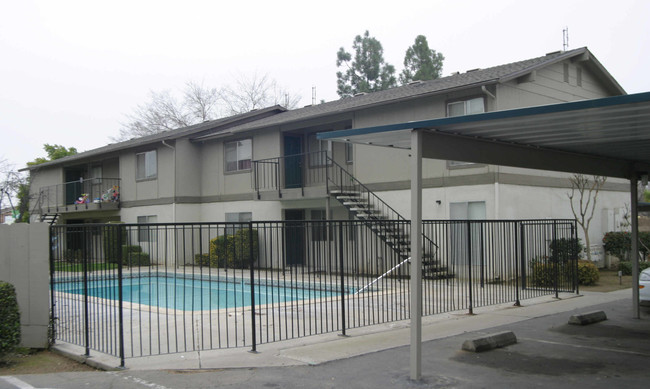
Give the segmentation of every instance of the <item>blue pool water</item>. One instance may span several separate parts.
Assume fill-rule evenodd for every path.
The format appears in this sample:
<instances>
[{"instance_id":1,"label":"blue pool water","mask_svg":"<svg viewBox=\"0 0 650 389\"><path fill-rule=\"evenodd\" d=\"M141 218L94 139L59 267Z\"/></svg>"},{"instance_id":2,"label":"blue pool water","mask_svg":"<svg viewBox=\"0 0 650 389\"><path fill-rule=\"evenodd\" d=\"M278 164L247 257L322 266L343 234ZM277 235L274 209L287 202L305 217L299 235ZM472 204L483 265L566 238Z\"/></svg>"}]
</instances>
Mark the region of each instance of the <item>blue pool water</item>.
<instances>
[{"instance_id":1,"label":"blue pool water","mask_svg":"<svg viewBox=\"0 0 650 389\"><path fill-rule=\"evenodd\" d=\"M203 280L184 277L175 277L171 274L161 276L148 276L123 279L123 301L165 308L190 311L219 309L224 308L245 307L251 305L251 287L248 280L231 280L227 281ZM300 288L295 285L261 285L255 284L255 305L260 305L312 299L338 295L338 291L327 288L317 289ZM88 280L88 295L118 301L118 279ZM64 292L83 295L84 291L82 280L57 283L54 289Z\"/></svg>"}]
</instances>

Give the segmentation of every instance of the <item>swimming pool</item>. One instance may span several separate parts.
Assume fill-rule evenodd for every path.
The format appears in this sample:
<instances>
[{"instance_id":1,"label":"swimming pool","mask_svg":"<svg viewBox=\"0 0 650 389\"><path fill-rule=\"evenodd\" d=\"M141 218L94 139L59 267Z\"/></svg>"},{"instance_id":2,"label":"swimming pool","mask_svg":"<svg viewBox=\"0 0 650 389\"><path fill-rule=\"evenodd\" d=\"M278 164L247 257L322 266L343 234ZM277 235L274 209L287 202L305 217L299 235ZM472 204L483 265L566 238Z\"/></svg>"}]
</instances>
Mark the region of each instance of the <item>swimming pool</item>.
<instances>
[{"instance_id":1,"label":"swimming pool","mask_svg":"<svg viewBox=\"0 0 650 389\"><path fill-rule=\"evenodd\" d=\"M196 278L191 275L176 275L172 273L159 274L124 278L122 283L123 301L163 308L167 308L186 311L194 311L251 306L251 286L248 279L236 279ZM296 284L285 284L280 281L270 282L255 282L255 305L262 305L337 296L341 293L334 287L326 285L308 286ZM88 296L114 300L118 300L118 281L115 277L111 279L88 279ZM76 279L55 284L55 290L68 293L84 295L83 279Z\"/></svg>"}]
</instances>

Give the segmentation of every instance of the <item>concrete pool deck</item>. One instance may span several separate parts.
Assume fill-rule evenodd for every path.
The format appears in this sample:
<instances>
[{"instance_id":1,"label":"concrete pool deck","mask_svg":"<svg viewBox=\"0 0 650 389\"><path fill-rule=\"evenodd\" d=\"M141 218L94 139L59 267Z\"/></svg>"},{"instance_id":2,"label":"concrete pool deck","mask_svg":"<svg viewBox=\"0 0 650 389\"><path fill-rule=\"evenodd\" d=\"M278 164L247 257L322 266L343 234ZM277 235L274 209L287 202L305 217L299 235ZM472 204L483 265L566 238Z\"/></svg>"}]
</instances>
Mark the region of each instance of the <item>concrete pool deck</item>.
<instances>
[{"instance_id":1,"label":"concrete pool deck","mask_svg":"<svg viewBox=\"0 0 650 389\"><path fill-rule=\"evenodd\" d=\"M318 365L323 363L367 354L408 345L410 340L409 320L348 330L346 337L331 333L257 345L257 353L250 352L250 347L188 352L126 359L126 369L131 370L185 370ZM448 313L424 317L422 333L423 342L447 338L530 320L564 312L574 314L592 306L628 298L632 292L628 289L609 293L586 292L579 295L566 293L560 294L559 299L549 296L539 297L522 301L522 307L515 307L510 303L475 309L473 315L468 315L466 311ZM119 359L91 350L91 357L87 358L83 356L83 348L67 343L56 343L55 350L74 358L84 360L89 364L105 370L115 369L119 364Z\"/></svg>"}]
</instances>

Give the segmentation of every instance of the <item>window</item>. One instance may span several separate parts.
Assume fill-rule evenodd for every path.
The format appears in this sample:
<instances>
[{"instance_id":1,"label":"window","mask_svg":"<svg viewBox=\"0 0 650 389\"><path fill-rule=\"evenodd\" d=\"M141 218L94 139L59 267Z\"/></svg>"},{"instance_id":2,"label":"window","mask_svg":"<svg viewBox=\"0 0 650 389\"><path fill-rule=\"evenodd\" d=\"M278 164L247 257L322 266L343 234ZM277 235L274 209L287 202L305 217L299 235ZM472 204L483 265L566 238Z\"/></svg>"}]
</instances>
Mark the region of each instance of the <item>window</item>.
<instances>
[{"instance_id":1,"label":"window","mask_svg":"<svg viewBox=\"0 0 650 389\"><path fill-rule=\"evenodd\" d=\"M466 115L482 113L485 112L484 97L479 97L466 100L452 102L447 104L447 116L450 117Z\"/></svg>"},{"instance_id":2,"label":"window","mask_svg":"<svg viewBox=\"0 0 650 389\"><path fill-rule=\"evenodd\" d=\"M577 86L582 86L582 68L578 67L576 69L576 80Z\"/></svg>"},{"instance_id":3,"label":"window","mask_svg":"<svg viewBox=\"0 0 650 389\"><path fill-rule=\"evenodd\" d=\"M144 226L138 227L138 242L152 242L156 241L156 227L148 226ZM146 216L137 216L137 224L142 224L157 223L157 216L153 215Z\"/></svg>"},{"instance_id":4,"label":"window","mask_svg":"<svg viewBox=\"0 0 650 389\"><path fill-rule=\"evenodd\" d=\"M136 179L139 180L152 179L157 177L157 161L156 150L136 154Z\"/></svg>"},{"instance_id":5,"label":"window","mask_svg":"<svg viewBox=\"0 0 650 389\"><path fill-rule=\"evenodd\" d=\"M345 143L345 149L346 163L348 164L352 164L354 159L354 153L353 155L354 150L353 145L352 143Z\"/></svg>"},{"instance_id":6,"label":"window","mask_svg":"<svg viewBox=\"0 0 650 389\"><path fill-rule=\"evenodd\" d=\"M448 117L476 114L485 112L485 105L483 96L471 99L459 101L455 101L447 104L447 113ZM475 164L470 162L454 161L447 161L447 167L450 168L467 167Z\"/></svg>"},{"instance_id":7,"label":"window","mask_svg":"<svg viewBox=\"0 0 650 389\"><path fill-rule=\"evenodd\" d=\"M247 223L252 221L252 212L239 212L235 213L225 213L225 221L228 223ZM242 225L233 224L235 225L230 225L226 227L226 234L231 236L235 232L245 227Z\"/></svg>"},{"instance_id":8,"label":"window","mask_svg":"<svg viewBox=\"0 0 650 389\"><path fill-rule=\"evenodd\" d=\"M226 143L225 144L226 172L235 172L249 170L251 169L252 159L252 139L245 139Z\"/></svg>"},{"instance_id":9,"label":"window","mask_svg":"<svg viewBox=\"0 0 650 389\"><path fill-rule=\"evenodd\" d=\"M331 141L320 140L316 138L316 134L313 134L308 137L308 141L309 163L310 167L319 167L327 165L327 156L331 155L332 145Z\"/></svg>"},{"instance_id":10,"label":"window","mask_svg":"<svg viewBox=\"0 0 650 389\"><path fill-rule=\"evenodd\" d=\"M565 63L563 65L563 78L564 82L569 83L569 64Z\"/></svg>"}]
</instances>

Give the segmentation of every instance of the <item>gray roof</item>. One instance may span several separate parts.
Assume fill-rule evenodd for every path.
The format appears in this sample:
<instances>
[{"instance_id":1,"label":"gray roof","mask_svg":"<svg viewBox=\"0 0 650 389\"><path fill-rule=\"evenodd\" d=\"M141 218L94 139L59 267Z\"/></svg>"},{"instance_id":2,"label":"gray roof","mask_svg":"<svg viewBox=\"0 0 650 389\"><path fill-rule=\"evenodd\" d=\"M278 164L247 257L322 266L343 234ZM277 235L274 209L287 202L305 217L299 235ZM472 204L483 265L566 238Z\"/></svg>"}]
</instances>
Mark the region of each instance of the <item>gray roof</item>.
<instances>
[{"instance_id":1,"label":"gray roof","mask_svg":"<svg viewBox=\"0 0 650 389\"><path fill-rule=\"evenodd\" d=\"M483 69L478 69L433 80L418 82L377 92L369 93L293 110L287 110L279 106L275 106L225 118L215 120L187 127L109 145L43 164L27 168L30 170L93 158L106 154L188 136L196 142L243 132L257 130L270 127L351 112L356 110L400 102L467 88L504 82L523 76L543 67L569 59L579 58L588 59L587 64L595 71L612 94L626 94L623 89L589 51L586 47L568 51L551 53L544 56Z\"/></svg>"},{"instance_id":2,"label":"gray roof","mask_svg":"<svg viewBox=\"0 0 650 389\"><path fill-rule=\"evenodd\" d=\"M505 82L523 76L543 67L572 58L581 56L585 59L589 59L589 66L597 72L612 94L625 94L624 90L590 52L586 47L564 52L559 51L535 58L506 64L484 69L477 69L433 80L418 82L377 92L369 93L325 103L288 111L259 120L238 126L228 128L228 133L233 133L254 130L337 114L344 113L366 108L410 100L432 95L440 94L460 89ZM197 140L207 140L215 136L221 136L220 132L193 138Z\"/></svg>"},{"instance_id":3,"label":"gray roof","mask_svg":"<svg viewBox=\"0 0 650 389\"><path fill-rule=\"evenodd\" d=\"M131 149L149 145L167 140L172 140L190 136L196 136L206 132L213 133L224 127L242 124L252 120L258 120L267 116L287 111L284 107L277 105L266 108L252 111L245 113L208 121L190 126L132 139L125 141L111 144L63 158L37 165L31 166L21 170L35 170L42 167L46 167L89 159L118 151Z\"/></svg>"}]
</instances>

